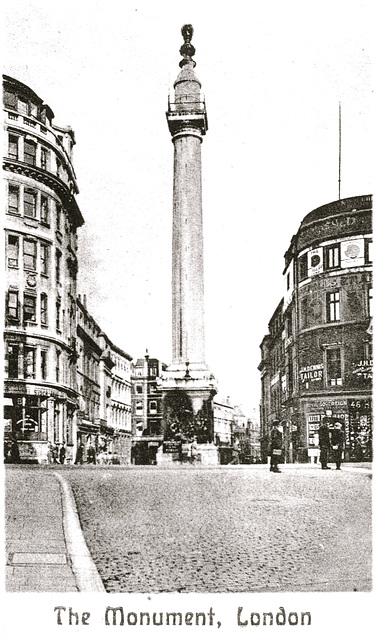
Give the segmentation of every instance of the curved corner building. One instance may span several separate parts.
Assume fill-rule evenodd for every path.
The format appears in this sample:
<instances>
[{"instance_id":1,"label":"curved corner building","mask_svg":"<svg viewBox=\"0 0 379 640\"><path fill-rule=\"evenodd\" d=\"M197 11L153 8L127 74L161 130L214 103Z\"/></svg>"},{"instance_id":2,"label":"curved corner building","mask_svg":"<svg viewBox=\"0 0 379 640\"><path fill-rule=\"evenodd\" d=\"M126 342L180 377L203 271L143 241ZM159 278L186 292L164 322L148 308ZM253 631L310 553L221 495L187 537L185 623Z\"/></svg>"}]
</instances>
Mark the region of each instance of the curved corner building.
<instances>
[{"instance_id":1,"label":"curved corner building","mask_svg":"<svg viewBox=\"0 0 379 640\"><path fill-rule=\"evenodd\" d=\"M74 133L70 127L59 127L53 124L54 113L29 87L11 77L3 76L3 84L5 152L3 161L6 195L5 228L6 290L5 317L5 440L17 440L21 459L41 462L47 459L48 444L66 443L68 460L72 457L75 410L77 404L76 377L76 316L77 230L84 222L75 199L78 189L72 162L72 150L75 143Z\"/></svg>"},{"instance_id":2,"label":"curved corner building","mask_svg":"<svg viewBox=\"0 0 379 640\"><path fill-rule=\"evenodd\" d=\"M272 420L277 417L283 423L286 461L310 461L318 459L318 430L323 416L328 415L343 422L345 432L345 460L372 460L372 368L373 364L372 335L373 298L372 287L372 195L366 195L342 199L317 208L304 218L285 255L283 290L284 294L269 323L269 332L261 342L261 444L267 455L267 443Z\"/></svg>"}]
</instances>

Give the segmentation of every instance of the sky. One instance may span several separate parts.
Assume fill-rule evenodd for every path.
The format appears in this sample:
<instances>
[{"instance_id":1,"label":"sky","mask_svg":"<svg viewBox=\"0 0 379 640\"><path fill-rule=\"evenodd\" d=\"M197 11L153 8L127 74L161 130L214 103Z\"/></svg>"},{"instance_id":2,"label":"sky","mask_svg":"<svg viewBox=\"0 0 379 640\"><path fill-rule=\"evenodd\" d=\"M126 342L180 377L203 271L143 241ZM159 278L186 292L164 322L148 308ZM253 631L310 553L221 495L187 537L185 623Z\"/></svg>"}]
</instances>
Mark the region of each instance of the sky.
<instances>
[{"instance_id":1,"label":"sky","mask_svg":"<svg viewBox=\"0 0 379 640\"><path fill-rule=\"evenodd\" d=\"M112 341L136 359L147 351L167 364L171 363L171 249L173 149L165 115L169 90L179 72L182 24L193 24L196 70L207 104L209 128L202 144L206 360L219 385L217 400L228 396L250 416L258 409L260 393L259 347L271 316L283 294L284 255L304 216L315 208L338 199L339 101L342 109L341 198L372 193L374 177L372 151L374 105L372 71L374 32L374 3L370 1L260 2L236 0L232 3L110 0L103 2L19 0L15 3L3 3L3 72L27 84L54 110L56 126L71 125L75 132L74 164L80 192L77 199L86 223L79 233L79 293L87 295L87 308Z\"/></svg>"}]
</instances>

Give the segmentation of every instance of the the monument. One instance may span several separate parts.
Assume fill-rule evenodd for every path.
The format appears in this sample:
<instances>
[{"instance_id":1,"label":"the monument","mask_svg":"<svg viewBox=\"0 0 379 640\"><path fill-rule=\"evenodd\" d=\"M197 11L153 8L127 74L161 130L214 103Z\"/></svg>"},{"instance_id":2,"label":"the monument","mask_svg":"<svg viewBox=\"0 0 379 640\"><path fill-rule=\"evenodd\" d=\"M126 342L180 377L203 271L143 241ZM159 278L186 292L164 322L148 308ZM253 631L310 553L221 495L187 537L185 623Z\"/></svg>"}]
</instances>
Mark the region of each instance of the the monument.
<instances>
[{"instance_id":1,"label":"the monument","mask_svg":"<svg viewBox=\"0 0 379 640\"><path fill-rule=\"evenodd\" d=\"M191 42L193 30L191 24L182 27L184 43L179 51L183 58L179 63L181 70L174 84L175 94L173 100L169 97L167 120L174 148L173 216L172 239L172 362L162 376L164 444L157 461L180 460L191 444L196 450L196 460L204 464L217 463L217 449L213 443L213 398L216 393L215 379L205 361L203 243L201 143L208 127L205 101L200 91L201 85L194 71L196 64L193 58L195 49Z\"/></svg>"}]
</instances>

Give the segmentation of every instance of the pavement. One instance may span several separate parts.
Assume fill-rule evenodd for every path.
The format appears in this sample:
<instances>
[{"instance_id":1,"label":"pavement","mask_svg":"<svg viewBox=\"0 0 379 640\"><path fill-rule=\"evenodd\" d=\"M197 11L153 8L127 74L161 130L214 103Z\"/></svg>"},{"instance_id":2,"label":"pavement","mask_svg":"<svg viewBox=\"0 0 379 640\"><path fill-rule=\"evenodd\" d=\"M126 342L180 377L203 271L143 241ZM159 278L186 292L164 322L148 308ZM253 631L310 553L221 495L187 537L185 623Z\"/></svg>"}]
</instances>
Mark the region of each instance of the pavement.
<instances>
[{"instance_id":1,"label":"pavement","mask_svg":"<svg viewBox=\"0 0 379 640\"><path fill-rule=\"evenodd\" d=\"M105 592L105 588L87 547L80 524L74 498L67 476L73 481L75 471L68 467L60 470L58 465L41 467L22 465L6 465L5 480L5 526L6 548L6 592ZM283 473L301 475L316 471L318 475L325 476L318 465L288 465L280 465ZM240 465L231 467L220 467L224 471L246 471L250 469L259 475L266 470L268 479L274 475L269 473L266 465ZM350 473L372 474L371 463L343 466L343 471ZM157 467L142 470L159 474ZM108 467L106 471L116 475L117 469ZM340 475L334 469L326 475ZM134 505L134 509L140 510L142 505ZM158 521L154 518L154 529ZM128 470L139 469L135 467Z\"/></svg>"},{"instance_id":2,"label":"pavement","mask_svg":"<svg viewBox=\"0 0 379 640\"><path fill-rule=\"evenodd\" d=\"M39 473L37 468L7 466L5 480L5 504L6 569L5 574L6 592L76 592L80 591L95 592L106 591L88 550L81 528L70 486L60 473L53 471Z\"/></svg>"}]
</instances>

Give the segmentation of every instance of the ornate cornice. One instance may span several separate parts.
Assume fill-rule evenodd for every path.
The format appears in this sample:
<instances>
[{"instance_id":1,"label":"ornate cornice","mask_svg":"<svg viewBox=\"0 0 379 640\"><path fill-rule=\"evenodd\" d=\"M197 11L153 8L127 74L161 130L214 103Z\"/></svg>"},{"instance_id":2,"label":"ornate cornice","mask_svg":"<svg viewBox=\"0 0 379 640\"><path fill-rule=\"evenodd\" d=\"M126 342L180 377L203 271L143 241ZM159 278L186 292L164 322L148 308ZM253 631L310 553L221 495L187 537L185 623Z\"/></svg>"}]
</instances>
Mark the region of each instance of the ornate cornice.
<instances>
[{"instance_id":1,"label":"ornate cornice","mask_svg":"<svg viewBox=\"0 0 379 640\"><path fill-rule=\"evenodd\" d=\"M16 174L21 175L34 180L43 184L57 193L61 200L63 205L71 216L77 228L84 224L84 219L77 204L74 196L70 191L66 184L58 177L51 173L45 170L20 161L15 161L3 159L3 170Z\"/></svg>"}]
</instances>

